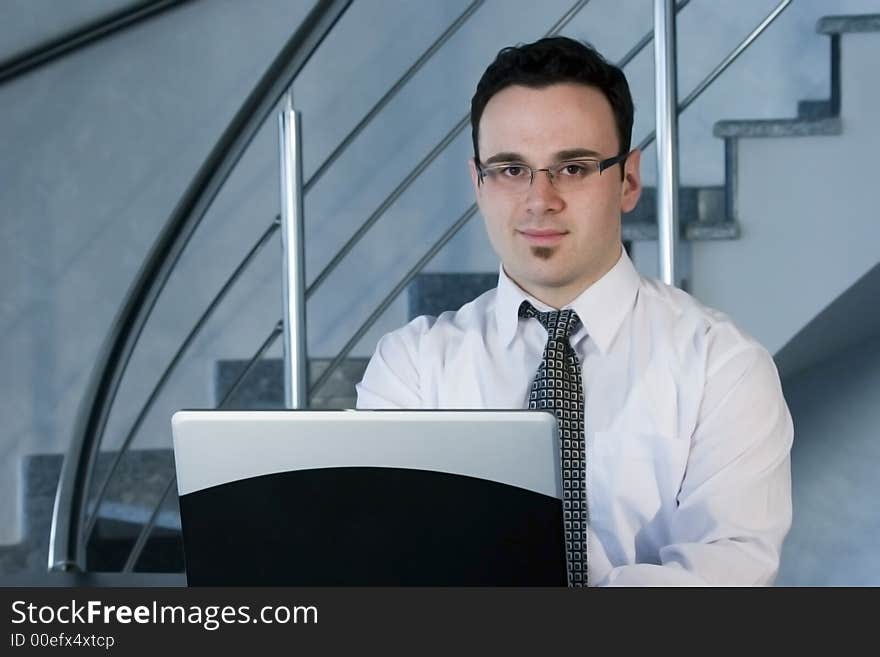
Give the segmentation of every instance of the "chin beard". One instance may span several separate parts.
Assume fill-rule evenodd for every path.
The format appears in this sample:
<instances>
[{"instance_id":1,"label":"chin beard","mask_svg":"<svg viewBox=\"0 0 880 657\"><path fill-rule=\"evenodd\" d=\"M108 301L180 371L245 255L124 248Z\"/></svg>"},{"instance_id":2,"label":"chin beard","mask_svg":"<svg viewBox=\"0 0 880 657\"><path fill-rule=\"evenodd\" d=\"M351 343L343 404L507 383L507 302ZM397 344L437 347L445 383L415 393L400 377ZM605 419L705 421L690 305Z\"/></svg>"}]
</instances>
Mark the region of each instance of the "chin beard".
<instances>
[{"instance_id":1,"label":"chin beard","mask_svg":"<svg viewBox=\"0 0 880 657\"><path fill-rule=\"evenodd\" d=\"M531 252L533 256L541 260L548 260L552 256L556 249L549 247L540 247L536 246L531 248Z\"/></svg>"}]
</instances>

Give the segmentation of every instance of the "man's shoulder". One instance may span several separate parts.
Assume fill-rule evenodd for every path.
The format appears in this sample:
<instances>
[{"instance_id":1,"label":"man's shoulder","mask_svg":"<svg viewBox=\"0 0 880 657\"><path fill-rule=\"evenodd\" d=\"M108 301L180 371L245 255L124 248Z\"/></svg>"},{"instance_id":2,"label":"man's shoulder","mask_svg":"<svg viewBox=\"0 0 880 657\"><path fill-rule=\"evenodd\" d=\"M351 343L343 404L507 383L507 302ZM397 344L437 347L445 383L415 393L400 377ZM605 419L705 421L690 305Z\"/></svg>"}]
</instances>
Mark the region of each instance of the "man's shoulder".
<instances>
[{"instance_id":1,"label":"man's shoulder","mask_svg":"<svg viewBox=\"0 0 880 657\"><path fill-rule=\"evenodd\" d=\"M693 340L716 352L749 348L764 350L763 346L750 334L734 321L727 313L707 305L689 293L652 278L642 277L640 292L640 302L653 321L670 331L679 339L689 342Z\"/></svg>"},{"instance_id":2,"label":"man's shoulder","mask_svg":"<svg viewBox=\"0 0 880 657\"><path fill-rule=\"evenodd\" d=\"M667 284L657 279L641 276L640 294L644 296L644 301L652 305L652 311L669 314L669 316L699 318L711 324L729 322L730 318L726 314L719 310L706 305L689 293L679 288Z\"/></svg>"},{"instance_id":3,"label":"man's shoulder","mask_svg":"<svg viewBox=\"0 0 880 657\"><path fill-rule=\"evenodd\" d=\"M437 400L434 387L442 374L443 367L454 359L467 353L467 345L484 344L486 329L493 330L494 323L495 293L494 288L453 311L444 312L436 316L423 315L415 318L405 325L384 335L379 341L361 381L357 386L359 408L407 408L436 407Z\"/></svg>"}]
</instances>

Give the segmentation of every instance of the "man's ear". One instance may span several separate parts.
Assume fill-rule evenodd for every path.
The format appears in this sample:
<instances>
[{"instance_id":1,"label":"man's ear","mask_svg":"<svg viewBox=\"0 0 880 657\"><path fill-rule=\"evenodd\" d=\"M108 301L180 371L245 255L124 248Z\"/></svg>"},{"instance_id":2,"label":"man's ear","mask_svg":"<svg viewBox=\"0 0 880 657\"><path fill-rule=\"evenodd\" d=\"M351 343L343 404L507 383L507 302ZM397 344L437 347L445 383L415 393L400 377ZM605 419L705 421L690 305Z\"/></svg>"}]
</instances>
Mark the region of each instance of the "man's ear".
<instances>
[{"instance_id":1,"label":"man's ear","mask_svg":"<svg viewBox=\"0 0 880 657\"><path fill-rule=\"evenodd\" d=\"M633 149L628 155L624 164L624 178L621 190L621 212L626 213L632 211L636 206L640 197L642 189L640 174L640 161L641 151L638 149Z\"/></svg>"}]
</instances>

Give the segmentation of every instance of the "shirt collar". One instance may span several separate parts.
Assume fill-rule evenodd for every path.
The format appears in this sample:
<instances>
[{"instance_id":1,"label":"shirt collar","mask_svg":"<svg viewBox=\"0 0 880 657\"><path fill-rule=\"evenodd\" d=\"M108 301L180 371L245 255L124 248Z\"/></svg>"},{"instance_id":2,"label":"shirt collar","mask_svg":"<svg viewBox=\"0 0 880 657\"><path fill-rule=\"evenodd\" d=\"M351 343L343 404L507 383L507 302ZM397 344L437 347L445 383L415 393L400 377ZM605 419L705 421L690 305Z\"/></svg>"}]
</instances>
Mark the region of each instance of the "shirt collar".
<instances>
[{"instance_id":1,"label":"shirt collar","mask_svg":"<svg viewBox=\"0 0 880 657\"><path fill-rule=\"evenodd\" d=\"M563 308L574 308L587 331L603 354L607 352L614 337L634 304L640 283L640 277L625 250L621 248L621 255L617 263L602 277ZM523 300L528 300L539 312L552 309L522 290L505 272L502 265L499 269L495 314L500 338L503 345L508 346L515 337L519 321L518 310Z\"/></svg>"}]
</instances>

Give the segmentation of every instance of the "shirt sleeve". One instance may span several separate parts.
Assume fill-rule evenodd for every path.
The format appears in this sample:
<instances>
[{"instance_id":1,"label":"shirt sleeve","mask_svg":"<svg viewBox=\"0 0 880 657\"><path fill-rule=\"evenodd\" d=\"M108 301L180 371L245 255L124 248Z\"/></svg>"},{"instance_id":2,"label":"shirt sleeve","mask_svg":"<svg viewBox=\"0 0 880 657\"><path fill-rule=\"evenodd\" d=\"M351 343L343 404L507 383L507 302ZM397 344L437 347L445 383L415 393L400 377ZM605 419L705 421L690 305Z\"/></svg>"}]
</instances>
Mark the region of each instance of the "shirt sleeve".
<instances>
[{"instance_id":1,"label":"shirt sleeve","mask_svg":"<svg viewBox=\"0 0 880 657\"><path fill-rule=\"evenodd\" d=\"M773 360L763 348L753 344L739 350L708 373L697 425L692 436L686 471L678 496L670 530L671 542L660 550L660 564L639 564L616 567L599 585L670 586L743 586L772 584L778 571L782 543L790 528L792 519L790 453L793 437L793 426Z\"/></svg>"},{"instance_id":2,"label":"shirt sleeve","mask_svg":"<svg viewBox=\"0 0 880 657\"><path fill-rule=\"evenodd\" d=\"M356 385L357 396L356 409L404 409L421 408L423 404L419 383L419 347L422 338L434 323L434 317L422 316L413 320L407 325L384 336L380 340L364 374L362 381Z\"/></svg>"}]
</instances>

